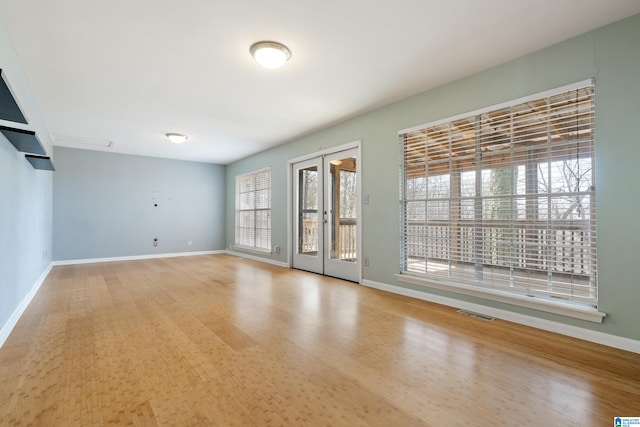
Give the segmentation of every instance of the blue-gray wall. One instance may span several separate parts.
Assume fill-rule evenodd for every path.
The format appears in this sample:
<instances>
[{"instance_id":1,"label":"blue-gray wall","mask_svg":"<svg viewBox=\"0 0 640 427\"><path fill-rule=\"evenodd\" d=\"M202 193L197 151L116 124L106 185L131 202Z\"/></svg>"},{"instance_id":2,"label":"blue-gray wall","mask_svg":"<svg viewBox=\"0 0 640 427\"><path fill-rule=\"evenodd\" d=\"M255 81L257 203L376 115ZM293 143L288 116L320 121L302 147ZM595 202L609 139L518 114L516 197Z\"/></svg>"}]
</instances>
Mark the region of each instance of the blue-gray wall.
<instances>
[{"instance_id":1,"label":"blue-gray wall","mask_svg":"<svg viewBox=\"0 0 640 427\"><path fill-rule=\"evenodd\" d=\"M57 261L219 250L224 249L225 166L219 165L67 148L55 147L55 172L53 184L53 259ZM154 238L158 238L158 247L153 246Z\"/></svg>"},{"instance_id":2,"label":"blue-gray wall","mask_svg":"<svg viewBox=\"0 0 640 427\"><path fill-rule=\"evenodd\" d=\"M4 137L0 135L0 345L8 321L36 283L51 262L51 222L52 172L34 170L26 160L23 153L19 153ZM51 153L51 144L38 108L4 25L0 21L0 68L8 81L29 123L25 125L0 120L1 125L24 128L35 131L48 153Z\"/></svg>"},{"instance_id":3,"label":"blue-gray wall","mask_svg":"<svg viewBox=\"0 0 640 427\"><path fill-rule=\"evenodd\" d=\"M363 267L363 279L450 297L633 339L640 340L640 252L637 247L640 236L640 198L635 195L639 176L637 164L640 157L640 15L627 19L421 94L350 120L227 166L227 245L233 245L235 175L269 166L273 167L272 186L272 242L287 248L287 163L290 159L356 140L362 141L362 195L369 195L370 204L364 204L362 218L363 256L370 258L370 267ZM600 294L599 309L609 314L602 325L460 295L399 283L394 276L399 271L398 146L397 131L586 79L596 79L596 165L599 286ZM288 253L272 254L274 260L287 262Z\"/></svg>"}]
</instances>

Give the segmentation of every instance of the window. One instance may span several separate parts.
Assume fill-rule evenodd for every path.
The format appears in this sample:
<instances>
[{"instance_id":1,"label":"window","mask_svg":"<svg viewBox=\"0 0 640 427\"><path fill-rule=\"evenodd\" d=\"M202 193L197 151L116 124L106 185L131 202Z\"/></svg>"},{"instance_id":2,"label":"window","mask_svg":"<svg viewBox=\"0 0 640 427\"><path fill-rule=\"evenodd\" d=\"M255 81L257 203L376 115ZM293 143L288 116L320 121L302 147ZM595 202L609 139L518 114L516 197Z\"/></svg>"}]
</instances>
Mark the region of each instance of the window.
<instances>
[{"instance_id":1,"label":"window","mask_svg":"<svg viewBox=\"0 0 640 427\"><path fill-rule=\"evenodd\" d=\"M401 167L401 275L421 277L450 286L518 296L591 308L597 308L596 235L594 174L594 88L592 80L479 111L399 132L403 160Z\"/></svg>"},{"instance_id":2,"label":"window","mask_svg":"<svg viewBox=\"0 0 640 427\"><path fill-rule=\"evenodd\" d=\"M236 210L235 233L235 244L240 247L265 251L271 251L271 168L236 177Z\"/></svg>"}]
</instances>

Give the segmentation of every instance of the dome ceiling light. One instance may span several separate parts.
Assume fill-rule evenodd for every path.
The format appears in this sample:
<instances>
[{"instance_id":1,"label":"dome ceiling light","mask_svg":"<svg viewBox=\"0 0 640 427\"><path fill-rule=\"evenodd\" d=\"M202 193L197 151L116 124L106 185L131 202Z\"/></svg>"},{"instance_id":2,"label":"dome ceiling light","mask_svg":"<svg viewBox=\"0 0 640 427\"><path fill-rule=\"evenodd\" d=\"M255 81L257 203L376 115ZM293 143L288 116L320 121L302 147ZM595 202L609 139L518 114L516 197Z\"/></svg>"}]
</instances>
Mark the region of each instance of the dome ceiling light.
<instances>
[{"instance_id":1,"label":"dome ceiling light","mask_svg":"<svg viewBox=\"0 0 640 427\"><path fill-rule=\"evenodd\" d=\"M287 47L280 43L272 41L259 41L250 46L250 53L259 64L266 68L273 69L282 66L291 56L291 52Z\"/></svg>"},{"instance_id":2,"label":"dome ceiling light","mask_svg":"<svg viewBox=\"0 0 640 427\"><path fill-rule=\"evenodd\" d=\"M175 133L165 133L166 137L172 142L178 144L185 142L188 138L188 136L183 134Z\"/></svg>"}]
</instances>

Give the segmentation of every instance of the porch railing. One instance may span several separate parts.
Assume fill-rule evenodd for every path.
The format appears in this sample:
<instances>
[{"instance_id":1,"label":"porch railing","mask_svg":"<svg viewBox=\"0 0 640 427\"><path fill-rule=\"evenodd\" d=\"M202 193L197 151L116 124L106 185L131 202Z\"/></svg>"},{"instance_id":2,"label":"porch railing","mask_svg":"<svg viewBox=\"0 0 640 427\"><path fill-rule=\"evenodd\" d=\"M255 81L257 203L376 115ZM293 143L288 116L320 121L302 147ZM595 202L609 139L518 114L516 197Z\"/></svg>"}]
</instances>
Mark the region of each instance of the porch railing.
<instances>
[{"instance_id":1,"label":"porch railing","mask_svg":"<svg viewBox=\"0 0 640 427\"><path fill-rule=\"evenodd\" d=\"M356 259L357 239L357 232L356 219L347 218L341 220L338 228L334 237L334 244L332 254L333 258L345 260L351 260ZM303 225L300 248L302 253L313 253L318 251L318 225L316 220L304 220Z\"/></svg>"},{"instance_id":2,"label":"porch railing","mask_svg":"<svg viewBox=\"0 0 640 427\"><path fill-rule=\"evenodd\" d=\"M512 224L502 221L485 221L479 226L470 221L459 221L455 226L443 221L417 222L409 221L406 226L406 242L405 249L407 258L450 261L456 263L475 264L479 262L486 266L507 267L526 270L549 271L574 275L589 275L591 266L591 244L590 224L588 220L576 221L538 221Z\"/></svg>"}]
</instances>

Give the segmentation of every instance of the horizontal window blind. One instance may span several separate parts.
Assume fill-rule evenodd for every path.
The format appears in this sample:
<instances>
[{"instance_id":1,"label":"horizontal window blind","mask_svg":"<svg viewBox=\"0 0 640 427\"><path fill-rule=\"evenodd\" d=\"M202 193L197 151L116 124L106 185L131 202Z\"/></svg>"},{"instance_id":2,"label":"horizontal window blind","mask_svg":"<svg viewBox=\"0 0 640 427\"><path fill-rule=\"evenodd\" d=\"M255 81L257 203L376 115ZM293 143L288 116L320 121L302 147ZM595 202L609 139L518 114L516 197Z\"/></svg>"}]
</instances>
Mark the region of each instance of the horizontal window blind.
<instances>
[{"instance_id":1,"label":"horizontal window blind","mask_svg":"<svg viewBox=\"0 0 640 427\"><path fill-rule=\"evenodd\" d=\"M535 297L597 307L596 232L594 172L594 87L591 81L582 84L507 104L400 132L401 160L401 272L446 281Z\"/></svg>"},{"instance_id":2,"label":"horizontal window blind","mask_svg":"<svg viewBox=\"0 0 640 427\"><path fill-rule=\"evenodd\" d=\"M259 171L236 177L236 206L235 239L236 245L259 250L271 250L271 168Z\"/></svg>"}]
</instances>

